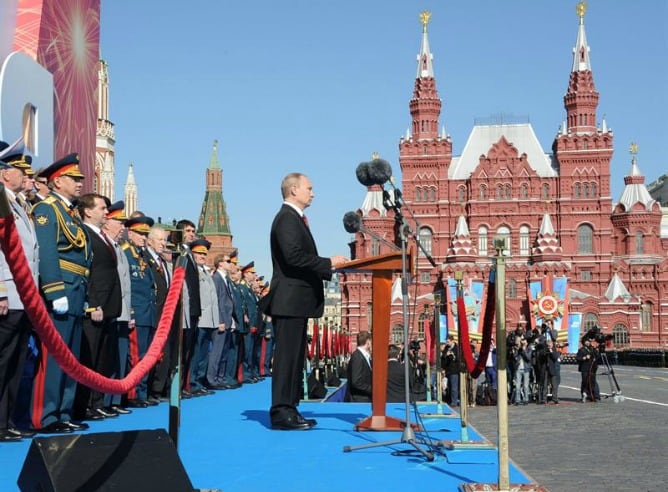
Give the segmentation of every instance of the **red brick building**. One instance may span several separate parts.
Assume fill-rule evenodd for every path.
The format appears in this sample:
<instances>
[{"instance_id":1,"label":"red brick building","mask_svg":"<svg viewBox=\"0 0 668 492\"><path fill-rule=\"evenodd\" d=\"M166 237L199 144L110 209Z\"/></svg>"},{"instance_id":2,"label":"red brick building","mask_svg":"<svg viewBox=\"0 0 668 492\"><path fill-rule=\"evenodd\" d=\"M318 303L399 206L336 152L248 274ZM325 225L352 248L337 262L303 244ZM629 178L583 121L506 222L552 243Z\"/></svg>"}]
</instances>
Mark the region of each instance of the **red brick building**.
<instances>
[{"instance_id":1,"label":"red brick building","mask_svg":"<svg viewBox=\"0 0 668 492\"><path fill-rule=\"evenodd\" d=\"M431 294L438 291L456 271L463 271L465 278L488 280L495 252L491 241L500 235L509 239L506 280L507 329L531 323L530 283L560 276L568 278L568 312L582 314L583 331L597 323L620 346L665 346L668 333L668 237L661 237L661 205L649 196L637 158L637 147L632 144L630 168L621 197L613 198L610 190L613 132L597 118L598 99L585 31L583 6L578 6L579 22L567 92L563 98L566 117L552 144L551 152L545 152L528 122L488 122L474 126L460 156L453 155L451 137L438 129L441 107L427 32L429 13L422 14L423 32L413 96L409 103L411 128L399 143L403 198L419 225L415 235L436 260L436 268L419 253L414 284L409 287L411 311L423 312L423 304L433 303ZM353 333L370 327L371 282L368 275L348 274L342 276L342 325ZM380 185L369 188L360 210L365 228L390 241L396 241L394 213L385 209ZM387 246L367 233L357 232L353 246L358 258L390 251ZM394 298L392 318L392 339L400 340L402 318L401 299ZM411 316L412 338L422 338L415 316Z\"/></svg>"}]
</instances>

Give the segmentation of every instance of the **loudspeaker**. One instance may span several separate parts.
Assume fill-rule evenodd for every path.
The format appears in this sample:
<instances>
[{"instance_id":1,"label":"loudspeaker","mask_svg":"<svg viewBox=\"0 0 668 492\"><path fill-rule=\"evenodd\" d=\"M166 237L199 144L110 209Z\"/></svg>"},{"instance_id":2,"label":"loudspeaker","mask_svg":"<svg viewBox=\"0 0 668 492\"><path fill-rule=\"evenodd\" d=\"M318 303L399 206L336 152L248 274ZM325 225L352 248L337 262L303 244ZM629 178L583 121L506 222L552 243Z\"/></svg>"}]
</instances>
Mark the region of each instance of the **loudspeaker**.
<instances>
[{"instance_id":1,"label":"loudspeaker","mask_svg":"<svg viewBox=\"0 0 668 492\"><path fill-rule=\"evenodd\" d=\"M18 479L18 484L21 491L59 492L118 491L128 492L133 491L192 492L193 487L176 451L174 444L164 429L67 435L33 439Z\"/></svg>"}]
</instances>

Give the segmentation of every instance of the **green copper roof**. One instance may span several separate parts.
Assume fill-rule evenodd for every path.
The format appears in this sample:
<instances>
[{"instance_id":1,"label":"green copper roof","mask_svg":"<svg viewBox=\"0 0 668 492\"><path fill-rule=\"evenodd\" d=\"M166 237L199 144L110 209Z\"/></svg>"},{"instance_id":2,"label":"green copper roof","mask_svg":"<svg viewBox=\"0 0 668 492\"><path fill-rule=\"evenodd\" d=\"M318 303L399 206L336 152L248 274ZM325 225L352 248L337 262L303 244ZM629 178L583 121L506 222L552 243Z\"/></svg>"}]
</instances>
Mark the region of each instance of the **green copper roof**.
<instances>
[{"instance_id":1,"label":"green copper roof","mask_svg":"<svg viewBox=\"0 0 668 492\"><path fill-rule=\"evenodd\" d=\"M224 235L231 235L229 223L229 217L226 211L226 206L221 191L207 190L205 196L199 220L197 233L207 236Z\"/></svg>"},{"instance_id":2,"label":"green copper roof","mask_svg":"<svg viewBox=\"0 0 668 492\"><path fill-rule=\"evenodd\" d=\"M218 140L214 140L212 152L210 159L209 165L209 169L221 169L220 163L219 162L217 150L218 144Z\"/></svg>"}]
</instances>

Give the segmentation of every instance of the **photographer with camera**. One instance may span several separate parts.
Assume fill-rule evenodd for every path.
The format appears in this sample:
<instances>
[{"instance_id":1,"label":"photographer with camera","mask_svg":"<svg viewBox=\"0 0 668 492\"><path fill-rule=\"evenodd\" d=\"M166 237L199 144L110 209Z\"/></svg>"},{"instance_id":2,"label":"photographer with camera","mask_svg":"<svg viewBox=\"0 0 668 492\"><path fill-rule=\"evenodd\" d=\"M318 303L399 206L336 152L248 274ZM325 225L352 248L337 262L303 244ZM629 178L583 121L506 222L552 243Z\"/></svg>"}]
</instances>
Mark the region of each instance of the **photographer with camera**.
<instances>
[{"instance_id":1,"label":"photographer with camera","mask_svg":"<svg viewBox=\"0 0 668 492\"><path fill-rule=\"evenodd\" d=\"M559 404L558 393L558 387L560 383L561 354L558 349L561 346L555 342L548 340L546 344L547 350L547 378L551 388L551 399L554 404Z\"/></svg>"},{"instance_id":2,"label":"photographer with camera","mask_svg":"<svg viewBox=\"0 0 668 492\"><path fill-rule=\"evenodd\" d=\"M529 382L531 371L532 347L523 335L516 333L512 339L514 344L510 349L509 363L514 375L514 397L513 401L514 405L527 405L530 395L529 386Z\"/></svg>"},{"instance_id":3,"label":"photographer with camera","mask_svg":"<svg viewBox=\"0 0 668 492\"><path fill-rule=\"evenodd\" d=\"M454 407L459 405L459 369L458 348L453 335L448 335L447 337L445 346L441 353L441 367L444 369L447 381L446 402Z\"/></svg>"},{"instance_id":4,"label":"photographer with camera","mask_svg":"<svg viewBox=\"0 0 668 492\"><path fill-rule=\"evenodd\" d=\"M582 404L588 397L591 402L600 401L600 396L599 387L596 378L596 374L598 366L598 351L593 345L592 333L588 332L582 339L582 346L578 351L576 355L576 360L578 363L578 369L581 374L581 384Z\"/></svg>"}]
</instances>

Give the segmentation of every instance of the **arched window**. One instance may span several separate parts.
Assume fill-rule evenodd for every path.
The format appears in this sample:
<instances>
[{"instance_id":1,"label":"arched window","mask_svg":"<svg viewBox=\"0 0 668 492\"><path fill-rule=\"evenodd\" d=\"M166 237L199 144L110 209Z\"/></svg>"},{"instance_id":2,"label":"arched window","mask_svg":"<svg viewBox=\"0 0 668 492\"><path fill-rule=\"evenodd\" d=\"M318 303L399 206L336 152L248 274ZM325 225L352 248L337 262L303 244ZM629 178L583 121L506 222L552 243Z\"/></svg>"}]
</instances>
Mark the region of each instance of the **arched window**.
<instances>
[{"instance_id":1,"label":"arched window","mask_svg":"<svg viewBox=\"0 0 668 492\"><path fill-rule=\"evenodd\" d=\"M418 248L420 249L420 255L424 257L423 249L431 255L432 249L432 231L426 227L422 227L419 232L419 238L422 248Z\"/></svg>"},{"instance_id":2,"label":"arched window","mask_svg":"<svg viewBox=\"0 0 668 492\"><path fill-rule=\"evenodd\" d=\"M642 232L643 231L637 231L635 234L635 253L638 254L644 254L644 236Z\"/></svg>"},{"instance_id":3,"label":"arched window","mask_svg":"<svg viewBox=\"0 0 668 492\"><path fill-rule=\"evenodd\" d=\"M502 226L497 229L497 236L500 238L504 238L505 242L506 248L509 252L512 251L511 244L511 233L509 228L505 226Z\"/></svg>"},{"instance_id":4,"label":"arched window","mask_svg":"<svg viewBox=\"0 0 668 492\"><path fill-rule=\"evenodd\" d=\"M486 200L487 198L487 186L484 185L480 185L480 199L482 200Z\"/></svg>"},{"instance_id":5,"label":"arched window","mask_svg":"<svg viewBox=\"0 0 668 492\"><path fill-rule=\"evenodd\" d=\"M593 327L598 326L598 317L596 314L592 313L585 313L584 317L583 318L583 333L588 331L593 328Z\"/></svg>"},{"instance_id":6,"label":"arched window","mask_svg":"<svg viewBox=\"0 0 668 492\"><path fill-rule=\"evenodd\" d=\"M480 226L478 230L478 252L480 256L488 256L488 229L484 226Z\"/></svg>"},{"instance_id":7,"label":"arched window","mask_svg":"<svg viewBox=\"0 0 668 492\"><path fill-rule=\"evenodd\" d=\"M646 332L652 332L652 304L648 302L644 302L641 307L641 331Z\"/></svg>"},{"instance_id":8,"label":"arched window","mask_svg":"<svg viewBox=\"0 0 668 492\"><path fill-rule=\"evenodd\" d=\"M432 202L436 201L436 188L434 187L430 187L429 190L429 201Z\"/></svg>"},{"instance_id":9,"label":"arched window","mask_svg":"<svg viewBox=\"0 0 668 492\"><path fill-rule=\"evenodd\" d=\"M577 233L577 252L580 254L593 254L593 231L592 227L586 224L578 226Z\"/></svg>"},{"instance_id":10,"label":"arched window","mask_svg":"<svg viewBox=\"0 0 668 492\"><path fill-rule=\"evenodd\" d=\"M582 194L583 198L589 198L589 187L588 183L585 183L581 186L583 187Z\"/></svg>"},{"instance_id":11,"label":"arched window","mask_svg":"<svg viewBox=\"0 0 668 492\"><path fill-rule=\"evenodd\" d=\"M366 306L366 311L367 317L366 315L367 323L367 330L370 331L372 330L372 318L373 320L372 313L372 303L368 302Z\"/></svg>"},{"instance_id":12,"label":"arched window","mask_svg":"<svg viewBox=\"0 0 668 492\"><path fill-rule=\"evenodd\" d=\"M371 249L371 255L376 256L380 254L380 241L376 237L372 238Z\"/></svg>"},{"instance_id":13,"label":"arched window","mask_svg":"<svg viewBox=\"0 0 668 492\"><path fill-rule=\"evenodd\" d=\"M457 192L457 199L460 203L461 202L465 201L466 194L466 190L464 186L459 186Z\"/></svg>"},{"instance_id":14,"label":"arched window","mask_svg":"<svg viewBox=\"0 0 668 492\"><path fill-rule=\"evenodd\" d=\"M528 184L524 183L521 186L521 198L523 199L527 199L529 194L528 191Z\"/></svg>"},{"instance_id":15,"label":"arched window","mask_svg":"<svg viewBox=\"0 0 668 492\"><path fill-rule=\"evenodd\" d=\"M616 324L613 329L612 333L613 337L613 343L615 347L624 347L629 345L629 339L628 330L626 326L622 324Z\"/></svg>"},{"instance_id":16,"label":"arched window","mask_svg":"<svg viewBox=\"0 0 668 492\"><path fill-rule=\"evenodd\" d=\"M597 196L597 186L596 182L592 182L591 184L590 182L590 197L592 198L596 198Z\"/></svg>"},{"instance_id":17,"label":"arched window","mask_svg":"<svg viewBox=\"0 0 668 492\"><path fill-rule=\"evenodd\" d=\"M416 202L420 202L422 199L422 191L420 187L417 187L415 190L415 200Z\"/></svg>"},{"instance_id":18,"label":"arched window","mask_svg":"<svg viewBox=\"0 0 668 492\"><path fill-rule=\"evenodd\" d=\"M529 227L525 225L520 227L519 237L520 245L520 255L526 256L530 254L530 244L529 231Z\"/></svg>"},{"instance_id":19,"label":"arched window","mask_svg":"<svg viewBox=\"0 0 668 492\"><path fill-rule=\"evenodd\" d=\"M573 190L574 198L580 198L581 196L581 188L580 183L575 183L574 186Z\"/></svg>"},{"instance_id":20,"label":"arched window","mask_svg":"<svg viewBox=\"0 0 668 492\"><path fill-rule=\"evenodd\" d=\"M509 298L513 298L513 299L517 297L517 284L516 280L512 279L511 278L508 282L507 297Z\"/></svg>"},{"instance_id":21,"label":"arched window","mask_svg":"<svg viewBox=\"0 0 668 492\"><path fill-rule=\"evenodd\" d=\"M403 344L403 328L401 324L396 324L392 326L392 328L391 343L396 344Z\"/></svg>"},{"instance_id":22,"label":"arched window","mask_svg":"<svg viewBox=\"0 0 668 492\"><path fill-rule=\"evenodd\" d=\"M503 198L503 186L502 184L498 184L497 186L496 193L496 198L500 200L501 199Z\"/></svg>"},{"instance_id":23,"label":"arched window","mask_svg":"<svg viewBox=\"0 0 668 492\"><path fill-rule=\"evenodd\" d=\"M507 199L511 199L512 195L512 191L511 186L510 184L506 184L505 187L505 198Z\"/></svg>"},{"instance_id":24,"label":"arched window","mask_svg":"<svg viewBox=\"0 0 668 492\"><path fill-rule=\"evenodd\" d=\"M545 183L543 183L541 190L541 198L544 199L548 199L550 190L549 184Z\"/></svg>"}]
</instances>

